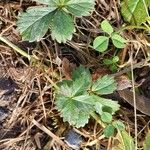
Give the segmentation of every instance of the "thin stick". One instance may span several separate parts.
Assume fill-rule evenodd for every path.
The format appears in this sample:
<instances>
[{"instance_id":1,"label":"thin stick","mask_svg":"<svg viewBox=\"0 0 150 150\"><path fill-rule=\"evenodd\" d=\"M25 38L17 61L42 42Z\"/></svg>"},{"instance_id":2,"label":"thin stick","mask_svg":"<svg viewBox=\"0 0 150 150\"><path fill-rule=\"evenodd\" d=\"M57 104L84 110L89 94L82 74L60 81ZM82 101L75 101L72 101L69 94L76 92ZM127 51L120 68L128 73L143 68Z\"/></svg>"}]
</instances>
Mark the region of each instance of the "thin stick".
<instances>
[{"instance_id":1,"label":"thin stick","mask_svg":"<svg viewBox=\"0 0 150 150\"><path fill-rule=\"evenodd\" d=\"M35 125L40 129L47 134L54 140L61 145L66 147L67 149L68 147L59 137L54 134L48 129L44 126L40 124L34 119L32 121L34 125Z\"/></svg>"},{"instance_id":2,"label":"thin stick","mask_svg":"<svg viewBox=\"0 0 150 150\"><path fill-rule=\"evenodd\" d=\"M28 58L29 62L31 60L31 56L24 51L22 50L18 47L5 38L1 36L0 37L0 41L4 42L6 44L12 48L14 50L23 56Z\"/></svg>"},{"instance_id":3,"label":"thin stick","mask_svg":"<svg viewBox=\"0 0 150 150\"><path fill-rule=\"evenodd\" d=\"M137 143L138 145L137 140L137 131L138 133L137 128L137 108L136 103L135 90L134 76L133 69L134 69L133 66L133 56L132 58L133 54L133 50L131 53L131 59L132 57L131 64L131 72L132 80L133 94L134 110L134 115L135 121L134 119L135 125L135 150L137 150Z\"/></svg>"}]
</instances>

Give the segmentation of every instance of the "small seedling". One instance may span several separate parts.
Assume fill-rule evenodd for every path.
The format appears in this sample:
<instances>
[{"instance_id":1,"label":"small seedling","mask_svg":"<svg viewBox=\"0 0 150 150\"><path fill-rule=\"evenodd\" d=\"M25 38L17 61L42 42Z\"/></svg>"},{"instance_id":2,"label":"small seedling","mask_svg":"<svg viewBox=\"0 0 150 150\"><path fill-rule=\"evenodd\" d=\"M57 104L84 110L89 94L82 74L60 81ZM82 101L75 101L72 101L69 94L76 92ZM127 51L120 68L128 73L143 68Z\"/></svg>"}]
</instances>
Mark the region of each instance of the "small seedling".
<instances>
[{"instance_id":1,"label":"small seedling","mask_svg":"<svg viewBox=\"0 0 150 150\"><path fill-rule=\"evenodd\" d=\"M116 72L118 68L117 65L118 60L119 62L119 57L117 56L115 56L109 59L104 59L103 62L105 65L109 67L109 68L112 72Z\"/></svg>"},{"instance_id":2,"label":"small seedling","mask_svg":"<svg viewBox=\"0 0 150 150\"><path fill-rule=\"evenodd\" d=\"M115 30L113 28L107 20L104 20L101 24L101 29L109 35L107 36L99 36L94 39L93 46L94 49L100 52L103 52L107 50L108 48L110 38L113 44L116 48L124 48L126 44L127 41L117 33L113 31Z\"/></svg>"},{"instance_id":3,"label":"small seedling","mask_svg":"<svg viewBox=\"0 0 150 150\"><path fill-rule=\"evenodd\" d=\"M78 128L81 127L85 126L85 124L89 122L88 121L90 117L93 112L96 112L104 123L111 123L112 119L112 115L119 109L119 104L115 101L101 97L101 95L109 94L116 90L116 83L113 77L106 75L97 79L94 83L91 76L90 71L82 66L81 66L75 70L72 75L72 80L65 80L59 83L58 84L59 89L55 91L55 95L56 99L55 103L57 108L60 112L60 113L63 118L63 120L68 122L72 125Z\"/></svg>"},{"instance_id":4,"label":"small seedling","mask_svg":"<svg viewBox=\"0 0 150 150\"><path fill-rule=\"evenodd\" d=\"M44 6L38 6L29 8L26 12L20 14L18 20L17 24L17 28L20 32L22 36L23 40L27 40L31 42L35 41L39 41L45 35L49 28L51 29L51 34L52 38L57 40L58 43L64 42L64 43L72 38L72 35L75 31L74 21L74 17L77 17L86 16L90 14L89 12L93 11L95 2L94 0L33 0L35 1L48 6L42 7Z\"/></svg>"}]
</instances>

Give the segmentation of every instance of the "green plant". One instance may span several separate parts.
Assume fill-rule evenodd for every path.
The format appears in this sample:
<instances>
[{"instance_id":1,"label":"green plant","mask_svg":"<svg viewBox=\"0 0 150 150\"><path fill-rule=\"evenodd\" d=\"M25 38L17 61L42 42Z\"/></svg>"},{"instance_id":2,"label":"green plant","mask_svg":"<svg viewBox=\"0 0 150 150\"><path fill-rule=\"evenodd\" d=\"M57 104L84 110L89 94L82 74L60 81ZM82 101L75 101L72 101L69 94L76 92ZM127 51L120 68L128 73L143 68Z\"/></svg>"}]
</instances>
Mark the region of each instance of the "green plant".
<instances>
[{"instance_id":1,"label":"green plant","mask_svg":"<svg viewBox=\"0 0 150 150\"><path fill-rule=\"evenodd\" d=\"M126 21L127 21L133 25L141 25L141 24L146 22L147 21L149 16L148 7L150 7L150 1L148 0L122 0L121 5L121 11L122 15Z\"/></svg>"},{"instance_id":2,"label":"green plant","mask_svg":"<svg viewBox=\"0 0 150 150\"><path fill-rule=\"evenodd\" d=\"M109 68L112 72L116 72L118 68L117 65L118 60L119 62L119 57L117 56L115 56L109 59L104 59L103 62L105 65L109 67Z\"/></svg>"},{"instance_id":3,"label":"green plant","mask_svg":"<svg viewBox=\"0 0 150 150\"><path fill-rule=\"evenodd\" d=\"M98 51L101 52L103 52L107 50L109 43L109 39L111 39L114 46L118 48L124 48L126 44L127 41L117 33L115 32L114 31L114 30L110 24L107 20L104 20L101 24L101 29L109 35L107 36L99 36L94 39L93 44L93 48Z\"/></svg>"},{"instance_id":4,"label":"green plant","mask_svg":"<svg viewBox=\"0 0 150 150\"><path fill-rule=\"evenodd\" d=\"M28 8L26 12L20 14L17 23L17 28L20 32L22 36L23 40L28 40L31 42L36 40L38 41L45 35L49 28L51 29L51 34L52 38L57 40L59 43L64 42L71 39L72 35L75 31L74 21L74 17L72 16L76 16L79 17L89 15L89 12L93 10L94 8L94 0L34 0L34 1L47 5L46 7L40 6L39 6Z\"/></svg>"},{"instance_id":5,"label":"green plant","mask_svg":"<svg viewBox=\"0 0 150 150\"><path fill-rule=\"evenodd\" d=\"M113 77L106 75L101 78L98 78L94 83L92 80L91 76L90 71L82 66L81 66L74 71L73 70L72 76L72 80L65 80L59 83L58 84L59 89L55 91L55 95L56 99L55 103L57 108L60 112L61 116L62 116L64 121L67 121L72 125L79 128L79 127L83 127L87 122L88 124L88 120L93 113L95 112L99 115L101 120L105 123L111 123L112 119L112 115L119 109L119 106L117 102L110 99L107 99L100 96L102 95L109 94L116 90L116 83Z\"/></svg>"}]
</instances>

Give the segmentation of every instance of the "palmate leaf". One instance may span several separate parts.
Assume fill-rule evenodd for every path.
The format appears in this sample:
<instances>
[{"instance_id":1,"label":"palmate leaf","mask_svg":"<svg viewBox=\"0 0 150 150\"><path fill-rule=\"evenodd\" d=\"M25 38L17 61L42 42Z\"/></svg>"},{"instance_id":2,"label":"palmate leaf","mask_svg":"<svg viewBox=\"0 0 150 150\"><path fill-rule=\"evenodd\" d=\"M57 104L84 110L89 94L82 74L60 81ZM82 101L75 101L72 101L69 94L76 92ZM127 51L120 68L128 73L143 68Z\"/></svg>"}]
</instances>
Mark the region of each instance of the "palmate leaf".
<instances>
[{"instance_id":1,"label":"palmate leaf","mask_svg":"<svg viewBox=\"0 0 150 150\"><path fill-rule=\"evenodd\" d=\"M86 16L90 14L89 12L93 11L95 3L95 1L93 0L68 0L68 2L66 4L66 9L71 13L76 16L82 17L80 16Z\"/></svg>"},{"instance_id":2,"label":"palmate leaf","mask_svg":"<svg viewBox=\"0 0 150 150\"><path fill-rule=\"evenodd\" d=\"M39 41L45 34L47 31L49 27L49 25L53 18L55 7L36 7L32 8L29 8L26 13L21 13L19 17L19 19L17 23L17 28L20 32L22 35L23 40L30 40L28 41L32 42L36 40Z\"/></svg>"},{"instance_id":3,"label":"palmate leaf","mask_svg":"<svg viewBox=\"0 0 150 150\"><path fill-rule=\"evenodd\" d=\"M72 80L65 80L59 83L58 86L59 88L55 93L56 102L55 100L56 107L60 113L63 118L64 121L68 121L71 125L78 127L82 127L87 123L89 118L91 114L92 113L96 111L102 118L105 122L110 122L112 118L112 114L114 114L119 108L119 107L118 103L109 99L106 99L93 94L94 93L90 93L91 91L92 82L91 75L88 69L87 69L82 66L80 66L73 72L72 76ZM107 78L109 79L113 80L111 78ZM112 89L108 91L110 92ZM112 84L109 85L112 86ZM107 89L108 90L108 86Z\"/></svg>"}]
</instances>

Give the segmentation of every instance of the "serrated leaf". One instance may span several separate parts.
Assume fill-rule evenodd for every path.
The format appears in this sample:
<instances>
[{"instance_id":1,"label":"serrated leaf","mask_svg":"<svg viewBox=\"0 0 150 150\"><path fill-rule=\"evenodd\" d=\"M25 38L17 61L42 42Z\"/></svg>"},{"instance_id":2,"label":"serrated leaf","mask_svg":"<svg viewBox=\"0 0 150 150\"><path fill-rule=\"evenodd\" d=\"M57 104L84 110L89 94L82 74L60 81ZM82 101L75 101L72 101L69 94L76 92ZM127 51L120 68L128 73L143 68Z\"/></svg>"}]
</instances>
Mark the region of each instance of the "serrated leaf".
<instances>
[{"instance_id":1,"label":"serrated leaf","mask_svg":"<svg viewBox=\"0 0 150 150\"><path fill-rule=\"evenodd\" d=\"M26 13L23 13L20 15L18 20L17 23L18 28L17 28L20 32L22 36L23 40L29 40L30 42L37 41L35 40L39 41L46 33L49 27L50 22L51 22L53 17L54 11L57 8L53 7L35 7L33 8L29 8Z\"/></svg>"},{"instance_id":2,"label":"serrated leaf","mask_svg":"<svg viewBox=\"0 0 150 150\"><path fill-rule=\"evenodd\" d=\"M93 48L98 51L101 52L103 52L107 50L109 41L109 37L103 36L99 36L95 38L93 42Z\"/></svg>"},{"instance_id":3,"label":"serrated leaf","mask_svg":"<svg viewBox=\"0 0 150 150\"><path fill-rule=\"evenodd\" d=\"M116 90L117 86L115 81L114 78L107 75L106 75L101 78L99 78L93 83L92 88L91 90L95 93L98 94L102 94L102 95L106 94L110 94L114 92Z\"/></svg>"},{"instance_id":4,"label":"serrated leaf","mask_svg":"<svg viewBox=\"0 0 150 150\"><path fill-rule=\"evenodd\" d=\"M135 146L132 138L126 131L120 131L119 129L116 137L118 141L117 140L118 144L117 146L116 141L112 149L113 150L135 150Z\"/></svg>"},{"instance_id":5,"label":"serrated leaf","mask_svg":"<svg viewBox=\"0 0 150 150\"><path fill-rule=\"evenodd\" d=\"M86 76L86 82L90 83L92 81L91 74L89 70L90 69L85 68L85 67L81 65L73 71L72 75L72 79L75 80L80 78L84 78L84 80Z\"/></svg>"},{"instance_id":6,"label":"serrated leaf","mask_svg":"<svg viewBox=\"0 0 150 150\"><path fill-rule=\"evenodd\" d=\"M125 130L125 126L121 121L117 120L118 121L114 121L112 124L115 128L120 130L121 131Z\"/></svg>"},{"instance_id":7,"label":"serrated leaf","mask_svg":"<svg viewBox=\"0 0 150 150\"><path fill-rule=\"evenodd\" d=\"M107 112L103 112L101 116L101 120L104 122L109 123L112 121L112 114L111 114Z\"/></svg>"},{"instance_id":8,"label":"serrated leaf","mask_svg":"<svg viewBox=\"0 0 150 150\"><path fill-rule=\"evenodd\" d=\"M92 95L92 98L95 103L95 106L98 102L99 103L102 105L102 111L104 112L108 112L112 114L113 114L117 111L119 110L120 106L117 101L113 101L110 99L103 98L96 95ZM98 111L97 112L98 114ZM100 114L101 116L101 113Z\"/></svg>"},{"instance_id":9,"label":"serrated leaf","mask_svg":"<svg viewBox=\"0 0 150 150\"><path fill-rule=\"evenodd\" d=\"M63 98L60 96L61 97L56 96L56 100L57 99L55 103L57 108L60 112L61 113L61 117L63 117L64 122L67 121L72 125L78 127L76 128L83 127L87 122L88 124L88 120L90 116L90 112L91 108L90 105L82 103L70 98Z\"/></svg>"},{"instance_id":10,"label":"serrated leaf","mask_svg":"<svg viewBox=\"0 0 150 150\"><path fill-rule=\"evenodd\" d=\"M150 150L150 133L147 133L144 143L144 150Z\"/></svg>"},{"instance_id":11,"label":"serrated leaf","mask_svg":"<svg viewBox=\"0 0 150 150\"><path fill-rule=\"evenodd\" d=\"M113 43L115 47L120 48L124 48L126 44L127 41L119 35L115 33L115 35L114 33L111 37Z\"/></svg>"},{"instance_id":12,"label":"serrated leaf","mask_svg":"<svg viewBox=\"0 0 150 150\"><path fill-rule=\"evenodd\" d=\"M108 125L107 125L103 131L103 132L105 136L105 137L109 138L109 137L114 135L115 128L110 124Z\"/></svg>"},{"instance_id":13,"label":"serrated leaf","mask_svg":"<svg viewBox=\"0 0 150 150\"><path fill-rule=\"evenodd\" d=\"M93 0L68 0L67 4L66 2L66 6L65 8L71 13L76 16L82 17L80 16L86 16L90 14L90 12L94 10L95 1Z\"/></svg>"},{"instance_id":14,"label":"serrated leaf","mask_svg":"<svg viewBox=\"0 0 150 150\"><path fill-rule=\"evenodd\" d=\"M51 34L52 38L57 40L57 42L61 43L61 42L65 43L67 40L71 40L72 36L72 35L75 31L74 23L73 22L73 18L68 14L64 11L63 10L60 10L56 11L56 12L53 17L53 21L51 23L51 27L52 31L51 29L52 33Z\"/></svg>"},{"instance_id":15,"label":"serrated leaf","mask_svg":"<svg viewBox=\"0 0 150 150\"><path fill-rule=\"evenodd\" d=\"M146 1L144 0L123 0L121 4L121 9L122 15L126 21L127 21L134 25L140 25L144 22L145 22L148 16L149 16L148 13L148 7L146 7Z\"/></svg>"},{"instance_id":16,"label":"serrated leaf","mask_svg":"<svg viewBox=\"0 0 150 150\"><path fill-rule=\"evenodd\" d=\"M114 33L113 32L113 29L110 23L106 20L104 20L103 22L102 20L101 26L102 30L107 33L110 34Z\"/></svg>"}]
</instances>

